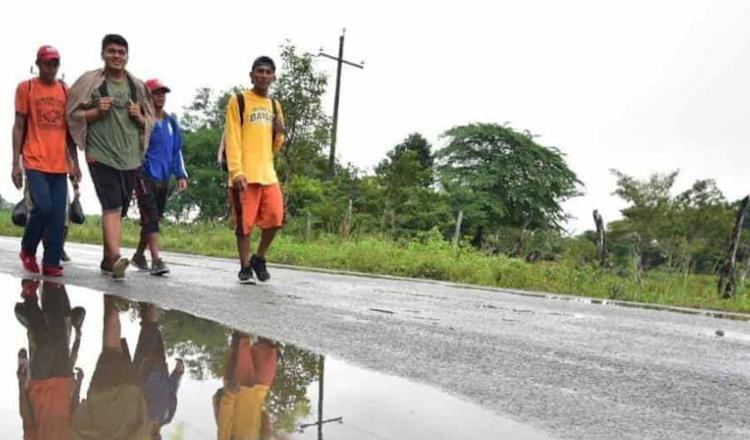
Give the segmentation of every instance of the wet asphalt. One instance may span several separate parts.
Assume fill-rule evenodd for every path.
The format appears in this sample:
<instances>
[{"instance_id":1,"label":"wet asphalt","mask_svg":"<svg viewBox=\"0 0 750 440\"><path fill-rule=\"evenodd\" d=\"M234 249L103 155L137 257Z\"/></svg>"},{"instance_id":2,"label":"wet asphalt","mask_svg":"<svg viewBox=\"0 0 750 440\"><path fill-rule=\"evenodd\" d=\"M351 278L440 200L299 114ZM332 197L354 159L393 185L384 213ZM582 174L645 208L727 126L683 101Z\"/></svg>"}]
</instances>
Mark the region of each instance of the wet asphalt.
<instances>
[{"instance_id":1,"label":"wet asphalt","mask_svg":"<svg viewBox=\"0 0 750 440\"><path fill-rule=\"evenodd\" d=\"M750 323L699 315L557 300L434 282L376 278L271 267L272 281L258 286L243 286L236 283L237 262L231 260L163 253L173 272L167 277L158 278L133 271L121 282L98 274L101 247L69 244L66 249L74 260L66 265L65 282L138 300L145 300L294 344L368 368L437 387L559 439L750 439ZM17 257L20 239L0 237L0 272L23 277Z\"/></svg>"}]
</instances>

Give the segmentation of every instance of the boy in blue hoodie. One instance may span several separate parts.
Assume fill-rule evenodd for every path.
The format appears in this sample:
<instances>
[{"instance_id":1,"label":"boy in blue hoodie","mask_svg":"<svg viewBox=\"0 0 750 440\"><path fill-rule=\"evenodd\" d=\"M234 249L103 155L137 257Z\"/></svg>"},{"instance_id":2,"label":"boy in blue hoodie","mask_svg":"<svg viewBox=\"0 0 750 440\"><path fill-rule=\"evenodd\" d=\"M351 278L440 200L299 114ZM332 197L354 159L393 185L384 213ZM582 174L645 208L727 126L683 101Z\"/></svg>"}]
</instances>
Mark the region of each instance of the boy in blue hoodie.
<instances>
[{"instance_id":1,"label":"boy in blue hoodie","mask_svg":"<svg viewBox=\"0 0 750 440\"><path fill-rule=\"evenodd\" d=\"M169 88L157 79L146 80L146 85L151 93L155 112L155 120L143 166L136 183L136 191L141 219L141 234L138 246L131 263L140 270L150 270L151 275L163 275L170 272L159 254L159 221L163 215L170 190L169 182L172 175L177 179L178 191L183 191L187 186L187 177L182 154L182 137L180 128L175 117L165 112L166 94L170 92ZM144 253L147 245L150 251L152 260L150 269Z\"/></svg>"}]
</instances>

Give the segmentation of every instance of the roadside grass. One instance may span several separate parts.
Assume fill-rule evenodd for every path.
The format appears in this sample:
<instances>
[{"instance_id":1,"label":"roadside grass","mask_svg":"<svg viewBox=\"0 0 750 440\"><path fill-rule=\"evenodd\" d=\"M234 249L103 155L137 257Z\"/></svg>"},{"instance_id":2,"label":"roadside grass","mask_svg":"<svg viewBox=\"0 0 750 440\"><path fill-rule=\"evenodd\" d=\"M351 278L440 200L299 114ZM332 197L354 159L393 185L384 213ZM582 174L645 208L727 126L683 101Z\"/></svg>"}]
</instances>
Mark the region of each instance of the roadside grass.
<instances>
[{"instance_id":1,"label":"roadside grass","mask_svg":"<svg viewBox=\"0 0 750 440\"><path fill-rule=\"evenodd\" d=\"M518 289L687 307L739 312L750 312L750 301L742 291L735 299L723 300L716 293L716 277L708 275L684 275L659 271L651 271L645 274L639 286L631 276L623 276L593 267L554 262L527 263L521 260L500 256L489 256L469 247L455 248L443 240L432 238L409 241L392 241L370 236L344 239L336 236L323 235L307 240L282 231L274 243L270 260L275 263L448 281L486 286ZM161 245L163 250L210 256L236 258L236 246L232 228L226 223L173 224L165 222L162 226ZM84 225L71 225L68 241L75 242L101 244L100 217L89 215ZM133 248L137 244L139 227L136 221L127 219L123 228L123 245ZM9 211L0 209L0 235L21 236L22 229L11 224Z\"/></svg>"}]
</instances>

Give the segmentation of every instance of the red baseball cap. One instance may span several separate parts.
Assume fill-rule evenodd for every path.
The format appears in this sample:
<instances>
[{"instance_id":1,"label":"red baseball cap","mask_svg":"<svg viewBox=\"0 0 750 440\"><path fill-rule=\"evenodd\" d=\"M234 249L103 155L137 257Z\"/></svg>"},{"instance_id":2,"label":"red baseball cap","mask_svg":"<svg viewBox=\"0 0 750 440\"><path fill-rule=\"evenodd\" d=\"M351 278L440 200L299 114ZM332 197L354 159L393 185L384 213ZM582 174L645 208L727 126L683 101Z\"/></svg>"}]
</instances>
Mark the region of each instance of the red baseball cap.
<instances>
[{"instance_id":1,"label":"red baseball cap","mask_svg":"<svg viewBox=\"0 0 750 440\"><path fill-rule=\"evenodd\" d=\"M49 45L43 45L38 49L37 54L37 60L41 61L60 60L60 55L58 51L53 47Z\"/></svg>"},{"instance_id":2,"label":"red baseball cap","mask_svg":"<svg viewBox=\"0 0 750 440\"><path fill-rule=\"evenodd\" d=\"M150 79L145 82L147 87L152 93L158 90L165 90L165 92L171 92L170 88L168 87L158 79Z\"/></svg>"}]
</instances>

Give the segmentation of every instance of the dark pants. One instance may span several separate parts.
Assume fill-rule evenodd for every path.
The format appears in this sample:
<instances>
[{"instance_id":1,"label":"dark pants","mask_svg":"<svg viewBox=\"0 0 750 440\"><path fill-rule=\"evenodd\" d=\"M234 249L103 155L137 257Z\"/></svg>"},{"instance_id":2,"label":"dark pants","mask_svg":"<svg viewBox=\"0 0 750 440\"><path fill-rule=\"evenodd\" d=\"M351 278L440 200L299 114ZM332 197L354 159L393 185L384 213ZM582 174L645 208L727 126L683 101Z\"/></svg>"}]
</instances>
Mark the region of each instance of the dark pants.
<instances>
[{"instance_id":1,"label":"dark pants","mask_svg":"<svg viewBox=\"0 0 750 440\"><path fill-rule=\"evenodd\" d=\"M68 296L61 284L46 283L43 287L41 300L42 304L41 310L36 299L27 299L22 303L21 310L28 323L28 335L30 340L31 356L30 371L32 380L42 380L54 377L66 377L71 376L73 367L71 361L68 336L65 319L69 315L71 310Z\"/></svg>"},{"instance_id":2,"label":"dark pants","mask_svg":"<svg viewBox=\"0 0 750 440\"><path fill-rule=\"evenodd\" d=\"M168 367L166 361L166 355L162 336L157 322L142 322L139 337L134 355L134 363L140 375L141 383L145 384L148 377L151 373L159 373L164 377L168 377Z\"/></svg>"},{"instance_id":3,"label":"dark pants","mask_svg":"<svg viewBox=\"0 0 750 440\"><path fill-rule=\"evenodd\" d=\"M43 266L59 266L63 243L67 197L67 185L66 174L56 174L46 173L34 170L26 170L27 183L33 206L29 214L22 241L22 249L31 255L35 255L39 244L46 233L45 249L43 259Z\"/></svg>"},{"instance_id":4,"label":"dark pants","mask_svg":"<svg viewBox=\"0 0 750 440\"><path fill-rule=\"evenodd\" d=\"M136 183L135 188L141 220L141 234L146 235L159 232L159 223L164 213L166 205L170 192L169 181L157 181L152 179L142 170L138 176Z\"/></svg>"}]
</instances>

